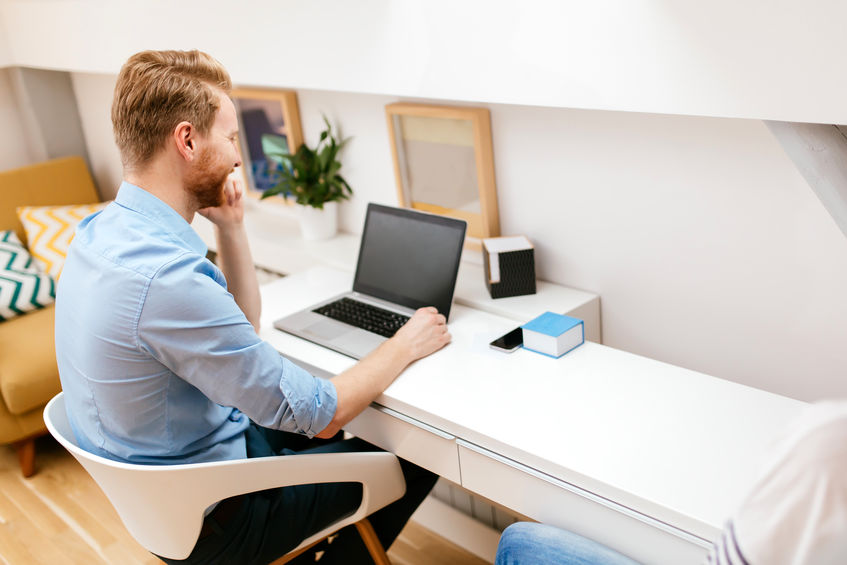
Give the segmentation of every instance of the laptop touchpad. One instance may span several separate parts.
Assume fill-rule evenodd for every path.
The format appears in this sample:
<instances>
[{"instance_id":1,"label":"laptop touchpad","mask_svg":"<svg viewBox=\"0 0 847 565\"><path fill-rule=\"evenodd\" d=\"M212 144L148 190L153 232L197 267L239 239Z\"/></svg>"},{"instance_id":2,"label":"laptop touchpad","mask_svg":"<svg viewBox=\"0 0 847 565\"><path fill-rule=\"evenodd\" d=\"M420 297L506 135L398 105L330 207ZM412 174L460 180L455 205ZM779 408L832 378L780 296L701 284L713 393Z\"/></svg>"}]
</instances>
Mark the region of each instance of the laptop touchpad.
<instances>
[{"instance_id":1,"label":"laptop touchpad","mask_svg":"<svg viewBox=\"0 0 847 565\"><path fill-rule=\"evenodd\" d=\"M349 326L330 320L322 320L308 326L302 330L305 333L310 334L325 340L332 340L355 329Z\"/></svg>"}]
</instances>

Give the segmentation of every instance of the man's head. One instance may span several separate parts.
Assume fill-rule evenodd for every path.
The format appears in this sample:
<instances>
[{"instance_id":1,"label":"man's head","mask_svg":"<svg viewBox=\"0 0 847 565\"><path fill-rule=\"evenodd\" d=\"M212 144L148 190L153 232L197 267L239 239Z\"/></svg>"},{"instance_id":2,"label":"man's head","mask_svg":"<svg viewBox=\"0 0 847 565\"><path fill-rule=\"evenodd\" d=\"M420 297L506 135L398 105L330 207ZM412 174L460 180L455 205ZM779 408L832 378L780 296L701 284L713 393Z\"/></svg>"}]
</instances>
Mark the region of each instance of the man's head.
<instances>
[{"instance_id":1,"label":"man's head","mask_svg":"<svg viewBox=\"0 0 847 565\"><path fill-rule=\"evenodd\" d=\"M219 62L204 52L196 51L143 51L130 57L119 72L112 106L112 126L125 171L142 171L172 141L184 155L191 155L191 159L186 158L185 186L194 197L199 207L219 205L223 182L238 160L237 148L233 159L232 148L218 142L221 135L214 136L215 143L195 143L211 135L222 114L229 129L223 135L231 138L231 146L235 146L234 135L237 130L237 121L232 103L227 96L232 88L229 74Z\"/></svg>"}]
</instances>

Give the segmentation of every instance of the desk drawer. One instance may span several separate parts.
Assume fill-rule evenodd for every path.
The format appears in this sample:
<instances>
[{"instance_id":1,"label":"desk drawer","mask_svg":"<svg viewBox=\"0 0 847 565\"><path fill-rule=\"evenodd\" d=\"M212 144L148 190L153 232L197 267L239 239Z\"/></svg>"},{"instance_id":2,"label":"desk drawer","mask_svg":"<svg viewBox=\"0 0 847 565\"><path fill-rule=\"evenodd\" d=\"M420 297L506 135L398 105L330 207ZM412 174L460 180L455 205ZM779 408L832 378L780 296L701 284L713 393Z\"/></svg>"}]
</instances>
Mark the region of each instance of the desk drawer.
<instances>
[{"instance_id":1,"label":"desk drawer","mask_svg":"<svg viewBox=\"0 0 847 565\"><path fill-rule=\"evenodd\" d=\"M438 429L376 404L372 404L345 427L346 431L431 471L456 483L460 483L459 461L455 437Z\"/></svg>"},{"instance_id":2,"label":"desk drawer","mask_svg":"<svg viewBox=\"0 0 847 565\"><path fill-rule=\"evenodd\" d=\"M605 544L644 564L695 565L701 563L709 547L709 543L696 536L553 477L475 445L457 439L463 487L538 521L575 532Z\"/></svg>"}]
</instances>

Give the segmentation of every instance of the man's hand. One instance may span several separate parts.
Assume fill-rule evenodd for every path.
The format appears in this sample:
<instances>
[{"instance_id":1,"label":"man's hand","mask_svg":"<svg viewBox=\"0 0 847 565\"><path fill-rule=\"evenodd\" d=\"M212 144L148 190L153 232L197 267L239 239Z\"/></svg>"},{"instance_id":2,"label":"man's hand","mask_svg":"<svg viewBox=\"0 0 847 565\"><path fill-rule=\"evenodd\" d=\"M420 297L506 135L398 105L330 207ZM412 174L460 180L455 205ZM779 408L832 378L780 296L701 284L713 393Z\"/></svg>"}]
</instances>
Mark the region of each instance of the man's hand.
<instances>
[{"instance_id":1,"label":"man's hand","mask_svg":"<svg viewBox=\"0 0 847 565\"><path fill-rule=\"evenodd\" d=\"M216 225L217 255L216 262L223 273L227 283L227 289L233 296L236 302L258 333L261 309L261 301L256 274L251 255L244 221L243 192L239 182L230 176L226 181L224 186L223 203L219 206L205 208L197 211Z\"/></svg>"},{"instance_id":2,"label":"man's hand","mask_svg":"<svg viewBox=\"0 0 847 565\"><path fill-rule=\"evenodd\" d=\"M223 203L219 206L200 209L198 212L220 228L224 228L239 225L243 222L244 215L243 198L243 190L239 181L230 176L225 182L223 190Z\"/></svg>"},{"instance_id":3,"label":"man's hand","mask_svg":"<svg viewBox=\"0 0 847 565\"><path fill-rule=\"evenodd\" d=\"M406 351L411 357L409 362L422 358L440 349L450 342L451 336L447 329L445 317L433 307L426 307L417 310L407 323L399 329L392 339L398 342L401 351Z\"/></svg>"},{"instance_id":4,"label":"man's hand","mask_svg":"<svg viewBox=\"0 0 847 565\"><path fill-rule=\"evenodd\" d=\"M440 349L450 342L451 338L446 326L446 319L433 307L427 307L417 310L407 323L398 330L396 334L351 368L332 378L337 394L337 409L332 421L316 436L320 438L332 438L340 429L361 412L386 389L407 365Z\"/></svg>"}]
</instances>

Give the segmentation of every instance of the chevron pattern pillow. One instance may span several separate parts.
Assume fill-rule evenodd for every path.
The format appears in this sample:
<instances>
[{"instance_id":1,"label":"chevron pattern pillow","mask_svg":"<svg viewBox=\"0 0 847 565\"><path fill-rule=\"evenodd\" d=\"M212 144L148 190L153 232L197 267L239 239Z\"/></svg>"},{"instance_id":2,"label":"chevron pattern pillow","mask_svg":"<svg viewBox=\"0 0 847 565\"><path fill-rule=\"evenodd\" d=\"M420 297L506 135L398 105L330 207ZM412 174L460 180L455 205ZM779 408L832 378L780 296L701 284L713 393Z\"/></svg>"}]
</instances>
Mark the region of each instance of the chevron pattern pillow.
<instances>
[{"instance_id":1,"label":"chevron pattern pillow","mask_svg":"<svg viewBox=\"0 0 847 565\"><path fill-rule=\"evenodd\" d=\"M87 216L105 207L108 203L103 202L93 204L57 206L25 207L17 207L17 213L27 235L27 247L38 265L56 281L59 277L77 224Z\"/></svg>"},{"instance_id":2,"label":"chevron pattern pillow","mask_svg":"<svg viewBox=\"0 0 847 565\"><path fill-rule=\"evenodd\" d=\"M4 321L29 311L41 308L52 303L55 297L55 285L53 279L39 270L28 252L18 239L14 231L0 231L0 321Z\"/></svg>"}]
</instances>

